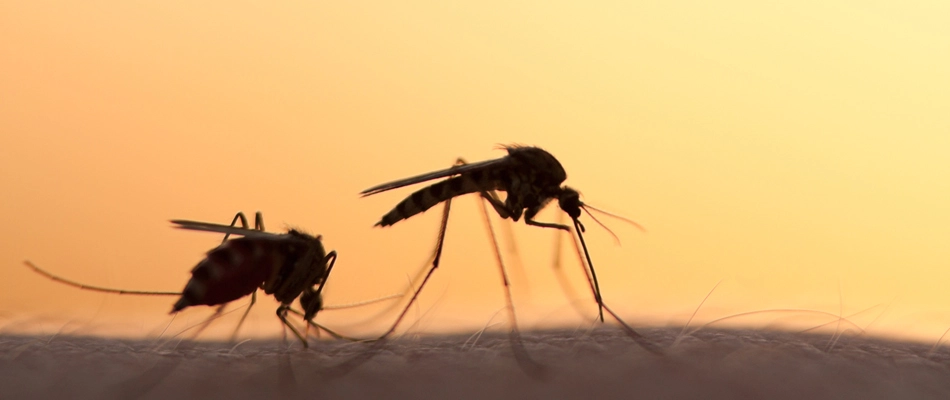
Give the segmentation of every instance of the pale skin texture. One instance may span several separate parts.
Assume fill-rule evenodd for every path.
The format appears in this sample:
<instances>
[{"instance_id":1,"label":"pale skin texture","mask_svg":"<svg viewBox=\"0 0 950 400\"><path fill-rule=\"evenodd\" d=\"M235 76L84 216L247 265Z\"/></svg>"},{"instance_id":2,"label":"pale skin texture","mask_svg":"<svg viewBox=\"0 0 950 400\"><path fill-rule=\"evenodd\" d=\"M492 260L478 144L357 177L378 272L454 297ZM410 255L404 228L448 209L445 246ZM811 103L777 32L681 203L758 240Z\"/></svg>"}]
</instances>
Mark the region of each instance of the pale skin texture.
<instances>
[{"instance_id":1,"label":"pale skin texture","mask_svg":"<svg viewBox=\"0 0 950 400\"><path fill-rule=\"evenodd\" d=\"M373 358L341 375L335 366L365 354L369 346L339 341L314 343L309 351L275 341L255 341L236 346L214 342L169 343L156 351L157 341L124 341L100 338L0 336L0 397L5 399L34 398L200 398L254 399L265 398L601 398L735 399L750 398L789 399L885 399L944 398L950 394L950 373L947 369L950 351L939 348L931 354L928 344L895 342L844 336L829 349L830 337L765 331L704 330L676 340L680 328L641 329L643 333L663 347L666 354L658 356L643 350L616 328L599 328L591 332L575 331L523 332L524 345L546 369L546 378L539 380L526 376L513 359L507 337L500 334L484 334L473 346L468 335L396 339Z\"/></svg>"}]
</instances>

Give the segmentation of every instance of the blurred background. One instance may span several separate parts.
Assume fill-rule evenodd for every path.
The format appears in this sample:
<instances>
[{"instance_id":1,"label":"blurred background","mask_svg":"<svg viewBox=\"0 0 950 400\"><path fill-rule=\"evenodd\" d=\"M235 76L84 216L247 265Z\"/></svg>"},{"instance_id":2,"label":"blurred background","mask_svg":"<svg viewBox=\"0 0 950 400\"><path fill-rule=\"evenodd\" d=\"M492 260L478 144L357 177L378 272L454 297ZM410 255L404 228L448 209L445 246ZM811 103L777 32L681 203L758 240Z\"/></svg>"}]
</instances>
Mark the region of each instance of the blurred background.
<instances>
[{"instance_id":1,"label":"blurred background","mask_svg":"<svg viewBox=\"0 0 950 400\"><path fill-rule=\"evenodd\" d=\"M211 307L194 307L173 318L167 314L176 298L120 296L82 291L53 282L23 267L23 260L84 283L136 290L180 291L194 265L221 240L217 234L171 230L169 218L227 223L236 211L262 211L269 231L297 227L322 237L340 256L324 293L327 305L344 305L406 291L434 247L440 207L388 228L373 228L378 219L420 185L360 199L358 192L377 184L450 166L458 156L474 162L506 155L496 145L518 143L540 146L557 156L587 203L632 219L647 227L646 234L616 219L601 218L621 238L621 245L585 215L587 238L606 302L635 327L681 325L696 311L692 324L802 330L814 327L934 343L950 325L950 229L950 78L950 5L942 1L805 1L785 4L739 1L716 5L689 1L579 2L300 2L206 1L124 2L12 1L0 7L0 259L0 332L138 337L172 336L212 315ZM398 333L472 332L506 327L500 279L475 196L454 202L443 263ZM555 232L495 219L511 272L520 328L594 327L595 304L568 239L561 243L563 288L554 269ZM380 334L395 316L387 304L323 312L317 321L362 338ZM241 332L243 338L280 335L274 299L262 296ZM238 321L240 310L212 325L202 338L226 338ZM553 206L540 219L555 220L559 211Z\"/></svg>"}]
</instances>

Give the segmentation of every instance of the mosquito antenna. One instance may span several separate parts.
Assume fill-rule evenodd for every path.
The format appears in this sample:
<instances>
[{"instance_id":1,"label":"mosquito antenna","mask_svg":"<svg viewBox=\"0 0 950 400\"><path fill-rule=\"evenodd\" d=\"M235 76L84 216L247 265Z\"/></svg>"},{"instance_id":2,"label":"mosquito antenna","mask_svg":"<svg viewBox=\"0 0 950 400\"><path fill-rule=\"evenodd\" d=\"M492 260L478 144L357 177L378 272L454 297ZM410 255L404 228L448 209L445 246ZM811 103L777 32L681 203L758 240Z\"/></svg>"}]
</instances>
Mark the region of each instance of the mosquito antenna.
<instances>
[{"instance_id":1,"label":"mosquito antenna","mask_svg":"<svg viewBox=\"0 0 950 400\"><path fill-rule=\"evenodd\" d=\"M42 269L27 260L23 263L39 274L44 276L52 280L81 289L100 292L118 294L122 295L126 294L137 295L174 296L182 296L182 292L145 291L139 291L118 289L87 285L58 276Z\"/></svg>"},{"instance_id":2,"label":"mosquito antenna","mask_svg":"<svg viewBox=\"0 0 950 400\"><path fill-rule=\"evenodd\" d=\"M592 206L588 204L584 204L583 207L587 213L593 217L587 209L589 209L600 213L620 220L629 223L643 232L647 231L645 227L634 221L625 217L609 212L603 210Z\"/></svg>"},{"instance_id":3,"label":"mosquito antenna","mask_svg":"<svg viewBox=\"0 0 950 400\"><path fill-rule=\"evenodd\" d=\"M616 245L621 245L619 237L611 230L590 212L585 207L581 207L594 221L602 227L612 236L614 240Z\"/></svg>"}]
</instances>

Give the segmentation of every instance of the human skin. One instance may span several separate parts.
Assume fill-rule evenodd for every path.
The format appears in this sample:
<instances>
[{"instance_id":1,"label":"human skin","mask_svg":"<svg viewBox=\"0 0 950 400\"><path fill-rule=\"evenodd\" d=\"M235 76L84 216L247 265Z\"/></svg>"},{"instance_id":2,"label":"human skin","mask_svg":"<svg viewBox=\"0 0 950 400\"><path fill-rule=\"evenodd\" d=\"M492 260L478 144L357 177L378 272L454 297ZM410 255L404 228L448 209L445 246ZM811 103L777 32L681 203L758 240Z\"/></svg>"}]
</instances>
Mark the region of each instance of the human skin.
<instances>
[{"instance_id":1,"label":"human skin","mask_svg":"<svg viewBox=\"0 0 950 400\"><path fill-rule=\"evenodd\" d=\"M515 360L506 334L488 333L480 337L443 335L393 339L377 346L339 341L316 341L308 351L292 341L269 340L240 343L141 340L133 341L91 337L1 336L0 344L0 399L46 398L211 398L244 399L277 398L569 398L758 399L889 399L946 398L950 393L950 351L920 343L888 341L863 337L838 337L749 330L703 330L684 337L676 328L643 329L641 333L664 349L659 356L644 350L618 329L603 327L589 332L568 330L523 332L523 341L530 357L543 366L542 377L531 377Z\"/></svg>"}]
</instances>

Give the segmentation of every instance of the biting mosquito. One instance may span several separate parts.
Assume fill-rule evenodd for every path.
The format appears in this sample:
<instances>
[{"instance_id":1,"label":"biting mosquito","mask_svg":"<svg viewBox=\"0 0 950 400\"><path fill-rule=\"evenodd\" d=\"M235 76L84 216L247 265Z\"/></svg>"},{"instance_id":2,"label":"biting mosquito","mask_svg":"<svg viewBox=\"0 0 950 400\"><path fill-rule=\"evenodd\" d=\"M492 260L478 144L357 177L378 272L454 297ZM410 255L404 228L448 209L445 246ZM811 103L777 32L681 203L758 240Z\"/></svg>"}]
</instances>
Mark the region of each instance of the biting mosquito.
<instances>
[{"instance_id":1,"label":"biting mosquito","mask_svg":"<svg viewBox=\"0 0 950 400\"><path fill-rule=\"evenodd\" d=\"M258 288L268 295L273 295L280 304L276 311L277 317L290 329L306 348L308 341L287 318L288 312L302 316L307 325L327 332L338 339L344 337L313 321L318 311L325 309L321 293L337 258L336 251L327 252L322 243L322 235L313 236L293 229L283 234L265 232L262 213L256 212L254 229L248 229L247 217L239 211L229 225L185 220L170 220L179 229L224 233L225 237L221 244L210 251L191 271L191 277L181 292L146 291L124 290L87 285L57 276L38 267L29 261L24 263L36 272L58 282L82 289L116 294L181 296L171 310L172 315L190 306L205 305L218 307L206 323L220 316L228 303L251 294L251 300L232 336L232 342L256 300ZM303 311L292 309L292 303L298 299ZM228 241L231 235L242 236ZM234 226L239 220L242 226ZM383 300L394 296L374 300Z\"/></svg>"},{"instance_id":2,"label":"biting mosquito","mask_svg":"<svg viewBox=\"0 0 950 400\"><path fill-rule=\"evenodd\" d=\"M658 349L627 324L603 302L595 270L583 234L586 228L579 219L582 210L600 224L590 210L617 217L632 223L636 223L586 205L580 200L578 191L560 184L567 179L566 172L556 158L546 151L537 147L511 145L502 147L509 153L505 157L468 164L461 157L453 167L379 185L360 192L363 197L419 183L441 178L448 178L414 192L383 216L376 225L385 227L424 212L439 203L444 203L440 228L431 266L409 302L390 329L379 338L385 338L394 331L434 271L439 266L452 198L477 192L483 200L487 201L502 219L510 219L516 222L523 216L527 225L575 232L583 250L583 259L591 290L598 306L600 321L604 322L603 309L621 324L625 332L645 348L656 353ZM506 301L512 327L510 332L516 347L516 355L523 350L514 315L508 278L486 208L481 202L505 288ZM573 221L573 230L569 225L536 221L535 217L548 203L556 199L559 206ZM504 201L500 200L498 190L508 193Z\"/></svg>"}]
</instances>

